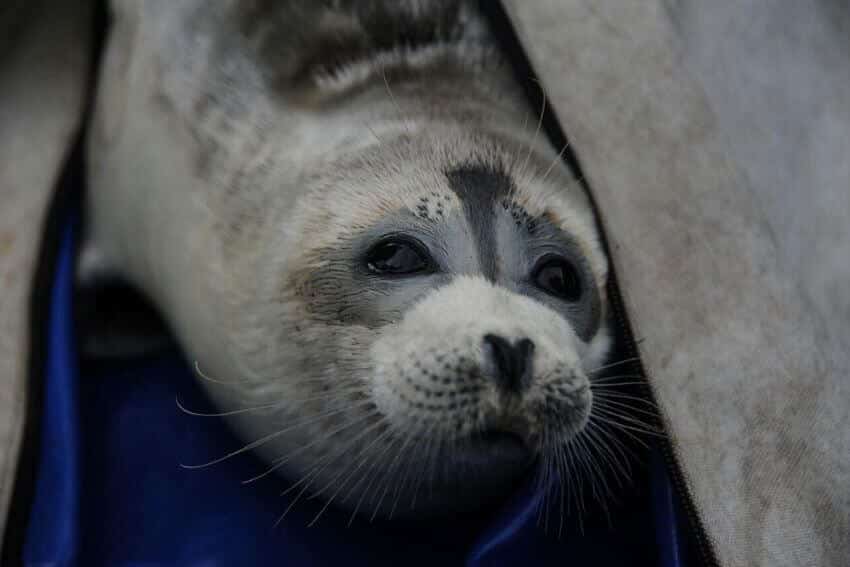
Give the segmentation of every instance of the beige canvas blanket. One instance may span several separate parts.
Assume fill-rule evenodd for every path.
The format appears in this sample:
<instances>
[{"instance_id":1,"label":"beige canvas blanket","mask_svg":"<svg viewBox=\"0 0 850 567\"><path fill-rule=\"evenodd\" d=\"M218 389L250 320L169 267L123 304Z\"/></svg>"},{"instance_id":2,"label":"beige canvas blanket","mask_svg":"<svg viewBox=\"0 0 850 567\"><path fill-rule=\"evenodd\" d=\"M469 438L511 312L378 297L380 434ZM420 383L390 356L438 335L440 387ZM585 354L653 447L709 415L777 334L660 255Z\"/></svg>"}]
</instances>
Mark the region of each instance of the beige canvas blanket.
<instances>
[{"instance_id":1,"label":"beige canvas blanket","mask_svg":"<svg viewBox=\"0 0 850 567\"><path fill-rule=\"evenodd\" d=\"M20 445L24 417L29 337L28 313L30 289L46 210L56 179L81 115L88 60L88 30L90 19L86 1L43 0L34 2L13 0L0 6L0 531L15 518L6 518Z\"/></svg>"},{"instance_id":2,"label":"beige canvas blanket","mask_svg":"<svg viewBox=\"0 0 850 567\"><path fill-rule=\"evenodd\" d=\"M723 566L848 565L850 549L850 298L848 279L850 251L850 72L848 10L839 0L800 3L793 0L712 0L508 0L505 4L599 203L628 313L640 343L641 354L712 547ZM5 518L20 439L27 352L27 298L45 205L80 114L88 21L84 3L42 0L25 22L0 9L0 520ZM20 32L14 42L3 41L13 27Z\"/></svg>"},{"instance_id":3,"label":"beige canvas blanket","mask_svg":"<svg viewBox=\"0 0 850 567\"><path fill-rule=\"evenodd\" d=\"M629 316L639 339L642 358L659 401L691 492L720 563L725 566L845 566L850 564L850 241L850 111L848 7L837 2L766 2L626 0L512 0L506 4L578 157L600 207Z\"/></svg>"}]
</instances>

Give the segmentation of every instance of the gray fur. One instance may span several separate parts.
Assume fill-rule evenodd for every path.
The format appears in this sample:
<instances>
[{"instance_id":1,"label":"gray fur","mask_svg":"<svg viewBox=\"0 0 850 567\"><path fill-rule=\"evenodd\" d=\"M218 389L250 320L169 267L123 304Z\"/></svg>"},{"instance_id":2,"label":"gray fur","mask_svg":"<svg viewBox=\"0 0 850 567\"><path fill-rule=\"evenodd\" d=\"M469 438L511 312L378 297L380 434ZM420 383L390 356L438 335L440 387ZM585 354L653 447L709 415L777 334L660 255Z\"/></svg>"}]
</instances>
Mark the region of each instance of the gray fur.
<instances>
[{"instance_id":1,"label":"gray fur","mask_svg":"<svg viewBox=\"0 0 850 567\"><path fill-rule=\"evenodd\" d=\"M415 513L445 514L468 509L505 490L506 483L524 471L529 453L557 451L582 431L593 407L588 374L604 360L609 340L603 321L607 267L588 201L548 143L524 127L532 114L470 2L308 2L116 0L116 25L103 73L89 155L89 241L105 265L150 295L186 351L207 375L233 384L203 383L223 410L244 408L230 422L273 469L294 480L315 474L304 488L351 507L387 514L393 499L412 495L392 461L421 473L442 465L433 482L434 498L420 504ZM364 268L363 256L377 240L393 232L414 236L426 244L438 270L408 278L382 278ZM577 305L563 305L527 283L534 261L547 250L557 250L580 266L589 293ZM536 345L522 389L508 389L483 341L488 334ZM528 443L524 454L475 442L476 435L493 429L514 432ZM450 172L472 165L503 177L467 176L465 190L453 190ZM492 214L476 218L464 204L473 193ZM374 486L392 488L389 499L381 499ZM347 30L336 44L330 40L341 27ZM351 40L363 48L347 54Z\"/></svg>"}]
</instances>

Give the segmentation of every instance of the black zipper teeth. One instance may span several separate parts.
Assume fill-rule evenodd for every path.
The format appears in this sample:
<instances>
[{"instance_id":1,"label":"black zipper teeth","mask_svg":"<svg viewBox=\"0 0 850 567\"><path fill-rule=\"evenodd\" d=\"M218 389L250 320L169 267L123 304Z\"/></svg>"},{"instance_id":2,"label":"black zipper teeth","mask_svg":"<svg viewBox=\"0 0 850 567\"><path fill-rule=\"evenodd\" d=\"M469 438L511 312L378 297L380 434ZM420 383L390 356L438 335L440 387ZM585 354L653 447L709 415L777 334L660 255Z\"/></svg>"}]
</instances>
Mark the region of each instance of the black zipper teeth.
<instances>
[{"instance_id":1,"label":"black zipper teeth","mask_svg":"<svg viewBox=\"0 0 850 567\"><path fill-rule=\"evenodd\" d=\"M545 96L539 81L535 81L537 75L525 52L513 26L501 1L479 0L479 9L489 21L495 36L501 40L503 49L530 103L535 108L543 108L542 103ZM664 433L660 441L662 455L678 499L684 509L691 534L696 542L697 552L702 565L706 567L720 567L715 551L697 511L688 485L676 457L674 447L660 413L655 411L656 426ZM611 307L622 334L625 359L635 359L631 364L641 384L640 388L658 409L658 400L646 374L631 327L628 321L614 266L609 267L608 295ZM547 103L542 119L543 128L555 148L564 148L563 159L587 194L599 226L604 229L599 208L571 145L567 145L567 136ZM600 231L603 248L609 258L613 257L605 230Z\"/></svg>"},{"instance_id":2,"label":"black zipper teeth","mask_svg":"<svg viewBox=\"0 0 850 567\"><path fill-rule=\"evenodd\" d=\"M697 550L703 565L710 567L721 567L716 554L694 504L691 492L675 454L673 444L662 416L656 410L655 415L656 425L664 434L659 441L666 468L678 497L678 499L685 511L688 523L697 545ZM637 370L636 374L641 384L641 388L655 408L659 408L658 399L646 375L637 347L631 327L625 315L625 310L616 275L611 265L608 290L610 306L619 325L624 342L625 360L634 359L632 364ZM607 240L603 234L603 246L608 250ZM595 210L596 205L591 198Z\"/></svg>"}]
</instances>

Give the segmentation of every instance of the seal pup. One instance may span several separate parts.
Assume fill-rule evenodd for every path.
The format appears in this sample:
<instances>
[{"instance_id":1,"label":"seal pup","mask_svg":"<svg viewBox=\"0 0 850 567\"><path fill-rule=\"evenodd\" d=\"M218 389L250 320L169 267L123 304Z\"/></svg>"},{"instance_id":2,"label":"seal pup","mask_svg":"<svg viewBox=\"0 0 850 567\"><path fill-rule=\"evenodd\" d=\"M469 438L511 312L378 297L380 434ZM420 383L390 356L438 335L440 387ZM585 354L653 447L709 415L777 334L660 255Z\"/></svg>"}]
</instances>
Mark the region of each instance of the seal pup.
<instances>
[{"instance_id":1,"label":"seal pup","mask_svg":"<svg viewBox=\"0 0 850 567\"><path fill-rule=\"evenodd\" d=\"M279 473L301 491L365 514L439 515L467 511L505 493L534 461L551 473L561 466L565 447L586 428L593 403L588 375L603 363L610 344L605 291L607 264L588 198L539 131L538 109L529 108L474 2L462 0L347 1L195 0L113 0L113 23L104 61L88 150L87 236L84 271L121 276L150 298L191 360L197 360L202 384L247 445L200 466L253 450L269 464L266 474Z\"/></svg>"}]
</instances>

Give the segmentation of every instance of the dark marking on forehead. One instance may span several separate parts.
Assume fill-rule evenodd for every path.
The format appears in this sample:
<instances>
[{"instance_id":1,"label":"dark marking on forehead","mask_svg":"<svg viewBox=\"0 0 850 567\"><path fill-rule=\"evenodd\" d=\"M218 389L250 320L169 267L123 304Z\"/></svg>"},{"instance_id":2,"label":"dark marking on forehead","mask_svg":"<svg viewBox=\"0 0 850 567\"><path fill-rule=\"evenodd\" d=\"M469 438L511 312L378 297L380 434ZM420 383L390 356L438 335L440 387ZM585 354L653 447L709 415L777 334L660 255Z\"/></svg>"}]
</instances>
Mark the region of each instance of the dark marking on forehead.
<instances>
[{"instance_id":1,"label":"dark marking on forehead","mask_svg":"<svg viewBox=\"0 0 850 567\"><path fill-rule=\"evenodd\" d=\"M472 231L479 257L482 275L493 282L497 280L497 244L495 230L496 203L502 203L513 191L513 180L505 173L495 168L483 165L465 165L445 172L450 188L461 201L465 215Z\"/></svg>"},{"instance_id":2,"label":"dark marking on forehead","mask_svg":"<svg viewBox=\"0 0 850 567\"><path fill-rule=\"evenodd\" d=\"M502 207L507 213L511 215L512 221L518 229L524 228L529 236L536 236L539 231L539 220L528 213L525 208L508 198L502 200Z\"/></svg>"},{"instance_id":3,"label":"dark marking on forehead","mask_svg":"<svg viewBox=\"0 0 850 567\"><path fill-rule=\"evenodd\" d=\"M446 219L445 209L450 205L450 199L447 195L436 192L432 192L428 195L421 197L413 214L418 218L432 222L436 222Z\"/></svg>"}]
</instances>

